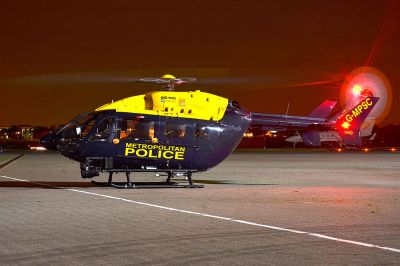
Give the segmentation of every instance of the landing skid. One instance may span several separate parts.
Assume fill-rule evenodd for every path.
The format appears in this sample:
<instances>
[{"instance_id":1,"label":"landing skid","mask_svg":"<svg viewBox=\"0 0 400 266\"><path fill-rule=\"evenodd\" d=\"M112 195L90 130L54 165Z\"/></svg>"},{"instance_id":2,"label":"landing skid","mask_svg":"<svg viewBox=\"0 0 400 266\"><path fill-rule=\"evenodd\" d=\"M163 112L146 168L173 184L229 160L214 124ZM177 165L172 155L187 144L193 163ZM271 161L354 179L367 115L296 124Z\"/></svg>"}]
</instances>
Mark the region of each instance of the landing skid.
<instances>
[{"instance_id":1,"label":"landing skid","mask_svg":"<svg viewBox=\"0 0 400 266\"><path fill-rule=\"evenodd\" d=\"M204 188L204 185L194 184L191 177L192 173L188 173L184 176L186 176L189 184L184 184L176 182L171 182L172 173L168 173L168 179L164 182L131 182L131 173L126 171L127 182L113 182L112 180L113 176L113 172L109 172L109 177L107 182L100 182L92 180L91 183L97 186L109 186L114 187L120 189L133 189L156 188Z\"/></svg>"}]
</instances>

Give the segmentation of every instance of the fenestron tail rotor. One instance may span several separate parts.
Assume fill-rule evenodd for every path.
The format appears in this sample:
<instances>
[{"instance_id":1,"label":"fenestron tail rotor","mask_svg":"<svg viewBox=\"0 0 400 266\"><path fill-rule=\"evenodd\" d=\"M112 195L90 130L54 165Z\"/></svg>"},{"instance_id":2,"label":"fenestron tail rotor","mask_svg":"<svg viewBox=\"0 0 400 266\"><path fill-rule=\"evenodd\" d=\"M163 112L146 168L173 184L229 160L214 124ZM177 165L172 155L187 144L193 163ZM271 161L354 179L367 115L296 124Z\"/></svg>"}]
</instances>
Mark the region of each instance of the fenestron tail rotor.
<instances>
[{"instance_id":1,"label":"fenestron tail rotor","mask_svg":"<svg viewBox=\"0 0 400 266\"><path fill-rule=\"evenodd\" d=\"M153 83L158 84L163 84L163 89L167 91L174 91L174 89L175 85L179 85L185 83L195 82L197 78L187 77L177 78L174 76L170 74L166 74L159 78L143 78L139 79L139 82Z\"/></svg>"}]
</instances>

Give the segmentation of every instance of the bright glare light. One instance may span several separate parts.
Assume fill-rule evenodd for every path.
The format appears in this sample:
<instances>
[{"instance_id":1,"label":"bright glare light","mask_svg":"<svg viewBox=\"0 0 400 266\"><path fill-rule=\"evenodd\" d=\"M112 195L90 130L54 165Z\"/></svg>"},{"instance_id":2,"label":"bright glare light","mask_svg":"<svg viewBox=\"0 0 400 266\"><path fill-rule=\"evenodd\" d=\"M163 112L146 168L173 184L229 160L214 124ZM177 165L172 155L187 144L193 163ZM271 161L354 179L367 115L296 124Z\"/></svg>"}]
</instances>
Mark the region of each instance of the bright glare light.
<instances>
[{"instance_id":1,"label":"bright glare light","mask_svg":"<svg viewBox=\"0 0 400 266\"><path fill-rule=\"evenodd\" d=\"M348 129L350 126L350 124L346 121L341 124L341 125L344 129Z\"/></svg>"},{"instance_id":2,"label":"bright glare light","mask_svg":"<svg viewBox=\"0 0 400 266\"><path fill-rule=\"evenodd\" d=\"M363 150L364 152L368 152L370 150L368 148L364 148Z\"/></svg>"},{"instance_id":3,"label":"bright glare light","mask_svg":"<svg viewBox=\"0 0 400 266\"><path fill-rule=\"evenodd\" d=\"M352 88L352 93L357 96L359 96L361 94L362 88L359 84L355 84Z\"/></svg>"},{"instance_id":4,"label":"bright glare light","mask_svg":"<svg viewBox=\"0 0 400 266\"><path fill-rule=\"evenodd\" d=\"M31 150L43 151L47 150L47 149L41 146L37 146L39 147L30 147Z\"/></svg>"},{"instance_id":5,"label":"bright glare light","mask_svg":"<svg viewBox=\"0 0 400 266\"><path fill-rule=\"evenodd\" d=\"M254 136L252 132L246 132L245 134L244 132L244 137L247 138L253 138L253 136Z\"/></svg>"},{"instance_id":6,"label":"bright glare light","mask_svg":"<svg viewBox=\"0 0 400 266\"><path fill-rule=\"evenodd\" d=\"M338 147L337 152L342 152L342 150L343 149L339 148Z\"/></svg>"},{"instance_id":7,"label":"bright glare light","mask_svg":"<svg viewBox=\"0 0 400 266\"><path fill-rule=\"evenodd\" d=\"M392 152L396 152L398 150L395 148L391 148L390 151Z\"/></svg>"}]
</instances>

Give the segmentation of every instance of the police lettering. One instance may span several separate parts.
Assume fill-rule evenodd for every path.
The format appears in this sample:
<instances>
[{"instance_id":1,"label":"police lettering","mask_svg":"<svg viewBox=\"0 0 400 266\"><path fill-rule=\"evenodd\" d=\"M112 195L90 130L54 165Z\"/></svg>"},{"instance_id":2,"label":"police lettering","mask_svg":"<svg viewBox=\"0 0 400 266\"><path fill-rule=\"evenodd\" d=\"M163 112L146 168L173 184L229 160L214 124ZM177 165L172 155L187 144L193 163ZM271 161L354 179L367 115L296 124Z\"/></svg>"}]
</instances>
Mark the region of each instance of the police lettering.
<instances>
[{"instance_id":1,"label":"police lettering","mask_svg":"<svg viewBox=\"0 0 400 266\"><path fill-rule=\"evenodd\" d=\"M154 144L126 143L125 148L125 156L133 156L141 158L159 158L180 160L184 160L185 148L186 147L170 146L158 145Z\"/></svg>"}]
</instances>

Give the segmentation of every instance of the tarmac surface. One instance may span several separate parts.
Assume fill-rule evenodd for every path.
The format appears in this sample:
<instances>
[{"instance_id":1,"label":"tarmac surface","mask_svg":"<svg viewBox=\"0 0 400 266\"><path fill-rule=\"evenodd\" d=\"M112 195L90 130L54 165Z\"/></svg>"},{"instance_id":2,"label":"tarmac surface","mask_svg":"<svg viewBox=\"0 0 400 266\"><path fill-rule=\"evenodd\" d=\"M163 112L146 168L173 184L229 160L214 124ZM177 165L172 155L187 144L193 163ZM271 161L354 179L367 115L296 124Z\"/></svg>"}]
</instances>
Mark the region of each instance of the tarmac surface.
<instances>
[{"instance_id":1,"label":"tarmac surface","mask_svg":"<svg viewBox=\"0 0 400 266\"><path fill-rule=\"evenodd\" d=\"M52 152L36 152L27 154L0 169L0 265L55 264L59 265L118 264L163 265L264 265L268 264L301 265L400 265L400 153L335 153L236 152L221 164L208 172L193 175L194 181L206 185L198 189L153 189L123 190L107 187L93 187L88 180L81 180L78 163ZM149 174L135 174L138 180L162 180ZM107 175L103 174L95 180L106 181ZM124 175L118 174L118 179L124 181Z\"/></svg>"}]
</instances>

